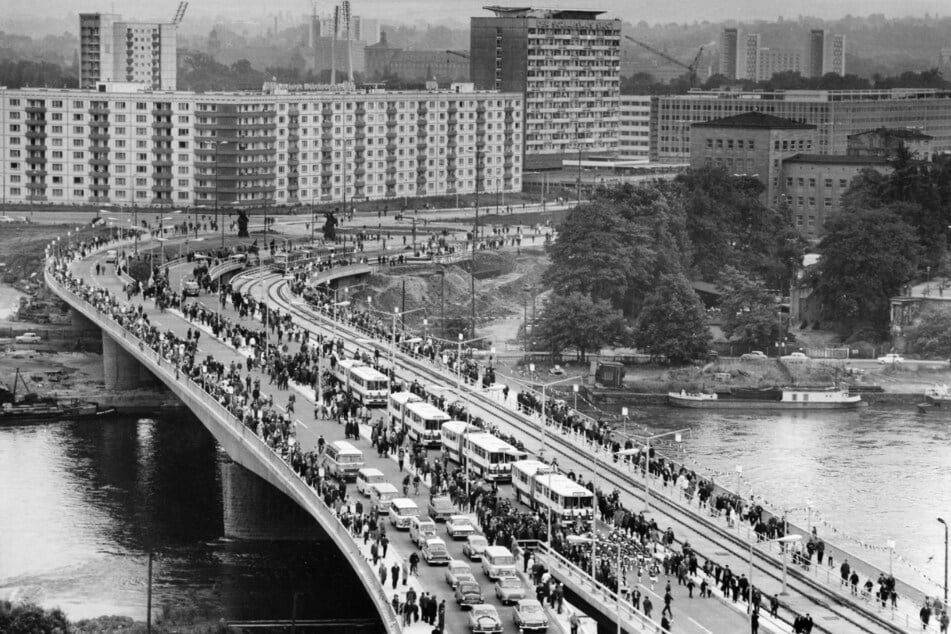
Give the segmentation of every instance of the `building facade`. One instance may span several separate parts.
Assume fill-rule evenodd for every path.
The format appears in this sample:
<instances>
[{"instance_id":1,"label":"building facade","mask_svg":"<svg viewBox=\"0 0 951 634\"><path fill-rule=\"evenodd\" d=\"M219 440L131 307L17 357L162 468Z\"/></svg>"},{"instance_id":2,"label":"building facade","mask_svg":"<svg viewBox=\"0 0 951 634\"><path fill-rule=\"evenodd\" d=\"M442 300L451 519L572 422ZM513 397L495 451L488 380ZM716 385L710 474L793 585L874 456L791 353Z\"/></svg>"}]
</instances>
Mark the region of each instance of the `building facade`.
<instances>
[{"instance_id":1,"label":"building facade","mask_svg":"<svg viewBox=\"0 0 951 634\"><path fill-rule=\"evenodd\" d=\"M719 58L718 65L720 74L730 79L736 79L737 68L739 49L739 31L735 28L727 28L721 33L719 52Z\"/></svg>"},{"instance_id":2,"label":"building facade","mask_svg":"<svg viewBox=\"0 0 951 634\"><path fill-rule=\"evenodd\" d=\"M649 162L650 126L650 115L651 99L649 95L621 95L621 120L619 138L619 159L628 161L632 160L644 162Z\"/></svg>"},{"instance_id":3,"label":"building facade","mask_svg":"<svg viewBox=\"0 0 951 634\"><path fill-rule=\"evenodd\" d=\"M453 90L404 92L307 90L268 85L263 92L206 93L112 90L105 83L100 90L0 89L0 183L7 201L53 204L104 203L171 206L226 205L297 205L317 202L521 190L522 98L521 93L477 92L460 85Z\"/></svg>"},{"instance_id":4,"label":"building facade","mask_svg":"<svg viewBox=\"0 0 951 634\"><path fill-rule=\"evenodd\" d=\"M365 49L366 75L370 82L393 76L409 81L424 81L432 79L445 82L469 82L469 55L465 52L453 52L442 50L407 50L388 46L385 31L379 42Z\"/></svg>"},{"instance_id":5,"label":"building facade","mask_svg":"<svg viewBox=\"0 0 951 634\"><path fill-rule=\"evenodd\" d=\"M932 147L933 138L916 130L880 128L854 134L848 136L848 142L847 155L852 156L876 156L892 158L896 156L901 149L907 150L913 159L928 161L932 160L934 154Z\"/></svg>"},{"instance_id":6,"label":"building facade","mask_svg":"<svg viewBox=\"0 0 951 634\"><path fill-rule=\"evenodd\" d=\"M802 74L808 77L821 77L829 73L836 74L842 76L846 74L846 36L839 34L831 34L821 29L815 29L810 31L807 44L807 54L808 60L806 72Z\"/></svg>"},{"instance_id":7,"label":"building facade","mask_svg":"<svg viewBox=\"0 0 951 634\"><path fill-rule=\"evenodd\" d=\"M771 79L774 74L784 72L798 72L807 77L820 77L828 73L845 75L845 35L830 34L821 29L809 31L804 49L783 49L764 47L760 35L755 33L743 33L735 28L727 28L721 33L719 55L719 72L730 79L743 79L753 81L765 81Z\"/></svg>"},{"instance_id":8,"label":"building facade","mask_svg":"<svg viewBox=\"0 0 951 634\"><path fill-rule=\"evenodd\" d=\"M100 82L125 82L138 83L155 90L175 90L177 81L177 23L124 22L118 14L84 13L79 15L80 37L79 88L92 89Z\"/></svg>"},{"instance_id":9,"label":"building facade","mask_svg":"<svg viewBox=\"0 0 951 634\"><path fill-rule=\"evenodd\" d=\"M802 52L796 49L761 48L759 51L756 81L770 80L775 74L786 72L797 72L801 74L803 70Z\"/></svg>"},{"instance_id":10,"label":"building facade","mask_svg":"<svg viewBox=\"0 0 951 634\"><path fill-rule=\"evenodd\" d=\"M846 154L849 135L880 127L914 129L933 137L932 148L934 152L951 152L951 91L931 89L893 89L889 90L745 92L727 91L693 91L684 95L662 95L652 97L651 122L651 161L680 163L689 161L691 144L691 128L694 124L747 112L759 112L817 126L815 154Z\"/></svg>"},{"instance_id":11,"label":"building facade","mask_svg":"<svg viewBox=\"0 0 951 634\"><path fill-rule=\"evenodd\" d=\"M525 124L524 151L526 169L559 169L566 155L577 154L579 147L586 153L617 153L620 122L620 20L599 19L600 11L489 7L495 17L472 17L470 28L470 77L478 89L523 93L525 102Z\"/></svg>"},{"instance_id":12,"label":"building facade","mask_svg":"<svg viewBox=\"0 0 951 634\"><path fill-rule=\"evenodd\" d=\"M815 126L753 112L700 123L694 126L690 164L692 168L714 165L724 167L730 174L754 177L761 181L766 188L763 198L764 204L777 204L781 193L783 161L799 153L812 152L815 135Z\"/></svg>"}]
</instances>

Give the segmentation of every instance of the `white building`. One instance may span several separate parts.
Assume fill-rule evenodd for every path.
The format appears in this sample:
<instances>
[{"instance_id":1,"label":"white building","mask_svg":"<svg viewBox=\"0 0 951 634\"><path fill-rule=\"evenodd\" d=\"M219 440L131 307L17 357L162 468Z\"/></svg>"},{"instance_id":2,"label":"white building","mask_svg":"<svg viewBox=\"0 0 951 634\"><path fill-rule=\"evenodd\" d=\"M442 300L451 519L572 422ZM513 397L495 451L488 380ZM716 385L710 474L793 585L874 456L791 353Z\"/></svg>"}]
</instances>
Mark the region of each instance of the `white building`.
<instances>
[{"instance_id":1,"label":"white building","mask_svg":"<svg viewBox=\"0 0 951 634\"><path fill-rule=\"evenodd\" d=\"M180 206L207 205L294 205L318 202L522 190L521 152L523 99L521 93L477 92L464 85L441 91L385 92L268 85L262 92L197 93L136 90L102 83L96 90L0 89L0 183L7 201L71 204L103 203Z\"/></svg>"},{"instance_id":2,"label":"white building","mask_svg":"<svg viewBox=\"0 0 951 634\"><path fill-rule=\"evenodd\" d=\"M648 162L650 146L650 122L651 100L650 95L622 95L620 103L620 119L619 148L620 160Z\"/></svg>"},{"instance_id":3,"label":"white building","mask_svg":"<svg viewBox=\"0 0 951 634\"><path fill-rule=\"evenodd\" d=\"M92 89L100 82L126 82L139 83L156 90L175 90L177 81L177 24L173 22L166 23L152 22L124 22L118 14L83 13L79 15L80 35L80 88Z\"/></svg>"}]
</instances>

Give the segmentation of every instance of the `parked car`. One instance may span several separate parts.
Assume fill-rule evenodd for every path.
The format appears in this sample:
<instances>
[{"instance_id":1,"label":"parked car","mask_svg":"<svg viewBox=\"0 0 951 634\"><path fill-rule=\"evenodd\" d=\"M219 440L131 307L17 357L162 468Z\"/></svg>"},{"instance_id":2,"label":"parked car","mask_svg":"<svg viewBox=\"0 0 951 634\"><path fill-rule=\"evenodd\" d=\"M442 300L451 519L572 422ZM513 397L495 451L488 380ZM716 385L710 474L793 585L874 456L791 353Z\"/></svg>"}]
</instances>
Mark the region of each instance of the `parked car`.
<instances>
[{"instance_id":1,"label":"parked car","mask_svg":"<svg viewBox=\"0 0 951 634\"><path fill-rule=\"evenodd\" d=\"M881 357L878 357L877 360L879 364L902 364L905 360L901 355L894 353L889 353Z\"/></svg>"},{"instance_id":2,"label":"parked car","mask_svg":"<svg viewBox=\"0 0 951 634\"><path fill-rule=\"evenodd\" d=\"M755 350L748 353L742 354L740 359L744 361L763 361L768 360L767 356L764 352Z\"/></svg>"},{"instance_id":3,"label":"parked car","mask_svg":"<svg viewBox=\"0 0 951 634\"><path fill-rule=\"evenodd\" d=\"M437 522L448 520L451 516L457 512L449 496L435 496L429 503L429 514L432 519Z\"/></svg>"},{"instance_id":4,"label":"parked car","mask_svg":"<svg viewBox=\"0 0 951 634\"><path fill-rule=\"evenodd\" d=\"M429 565L447 565L450 561L450 557L445 543L442 539L436 538L431 538L424 541L421 550L422 559Z\"/></svg>"},{"instance_id":5,"label":"parked car","mask_svg":"<svg viewBox=\"0 0 951 634\"><path fill-rule=\"evenodd\" d=\"M520 579L516 576L502 576L494 583L494 589L496 596L503 605L513 604L522 599L526 598L525 588Z\"/></svg>"},{"instance_id":6,"label":"parked car","mask_svg":"<svg viewBox=\"0 0 951 634\"><path fill-rule=\"evenodd\" d=\"M463 607L477 605L485 603L481 588L478 582L465 580L458 583L454 593L457 604Z\"/></svg>"},{"instance_id":7,"label":"parked car","mask_svg":"<svg viewBox=\"0 0 951 634\"><path fill-rule=\"evenodd\" d=\"M557 364L548 370L550 374L556 376L561 376L565 374L565 371L563 367Z\"/></svg>"},{"instance_id":8,"label":"parked car","mask_svg":"<svg viewBox=\"0 0 951 634\"><path fill-rule=\"evenodd\" d=\"M513 617L514 623L517 629L522 632L533 631L547 631L549 624L548 617L543 608L540 602L534 599L522 599L517 603L513 613Z\"/></svg>"},{"instance_id":9,"label":"parked car","mask_svg":"<svg viewBox=\"0 0 951 634\"><path fill-rule=\"evenodd\" d=\"M805 362L809 361L809 357L805 354L801 352L793 352L788 355L781 356L781 359L785 362Z\"/></svg>"},{"instance_id":10,"label":"parked car","mask_svg":"<svg viewBox=\"0 0 951 634\"><path fill-rule=\"evenodd\" d=\"M453 539L464 539L476 532L476 528L468 517L463 515L453 515L448 519L446 529L449 536Z\"/></svg>"},{"instance_id":11,"label":"parked car","mask_svg":"<svg viewBox=\"0 0 951 634\"><path fill-rule=\"evenodd\" d=\"M43 340L37 333L31 332L26 333L22 334L15 337L14 340L16 343L20 343L31 344L39 343Z\"/></svg>"},{"instance_id":12,"label":"parked car","mask_svg":"<svg viewBox=\"0 0 951 634\"><path fill-rule=\"evenodd\" d=\"M471 567L463 561L453 559L448 562L446 571L444 576L446 581L452 588L456 587L460 578L466 576L474 578Z\"/></svg>"},{"instance_id":13,"label":"parked car","mask_svg":"<svg viewBox=\"0 0 951 634\"><path fill-rule=\"evenodd\" d=\"M482 604L478 605L474 605L469 615L469 622L470 628L473 634L500 634L503 630L502 624L498 612L494 606L489 604Z\"/></svg>"},{"instance_id":14,"label":"parked car","mask_svg":"<svg viewBox=\"0 0 951 634\"><path fill-rule=\"evenodd\" d=\"M463 546L462 551L464 555L473 561L480 561L485 548L489 545L487 540L484 536L476 534L466 537L466 542Z\"/></svg>"}]
</instances>

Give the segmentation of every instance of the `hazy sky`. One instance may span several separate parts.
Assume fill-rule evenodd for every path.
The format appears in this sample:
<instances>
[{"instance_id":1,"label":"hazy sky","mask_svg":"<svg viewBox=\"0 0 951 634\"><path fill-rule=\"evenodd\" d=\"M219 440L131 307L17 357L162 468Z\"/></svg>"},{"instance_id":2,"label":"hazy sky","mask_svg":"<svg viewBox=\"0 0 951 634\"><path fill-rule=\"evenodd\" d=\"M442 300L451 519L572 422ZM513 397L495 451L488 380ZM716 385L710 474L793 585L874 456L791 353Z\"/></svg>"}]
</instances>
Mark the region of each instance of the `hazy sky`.
<instances>
[{"instance_id":1,"label":"hazy sky","mask_svg":"<svg viewBox=\"0 0 951 634\"><path fill-rule=\"evenodd\" d=\"M674 0L670 2L638 2L630 0L540 0L535 6L607 10L611 16L634 22L685 22L732 19L747 21L758 19L774 19L780 15L793 20L799 15L810 15L825 18L838 18L847 14L862 15L882 13L888 16L951 14L951 5L945 0L799 0L727 0L719 2L707 0ZM152 19L156 18L171 19L179 0L10 0L0 0L0 29L5 21L3 15L32 14L36 16L63 19L68 15L80 12L119 12L127 18ZM452 19L465 23L470 16L488 14L480 8L488 4L507 4L511 6L531 6L531 2L525 4L468 0L351 0L355 14L392 21L412 22ZM310 0L191 0L187 15L206 17L220 15L235 19L256 20L265 15L281 11L299 15L310 12ZM317 0L318 12L328 11L334 0Z\"/></svg>"}]
</instances>

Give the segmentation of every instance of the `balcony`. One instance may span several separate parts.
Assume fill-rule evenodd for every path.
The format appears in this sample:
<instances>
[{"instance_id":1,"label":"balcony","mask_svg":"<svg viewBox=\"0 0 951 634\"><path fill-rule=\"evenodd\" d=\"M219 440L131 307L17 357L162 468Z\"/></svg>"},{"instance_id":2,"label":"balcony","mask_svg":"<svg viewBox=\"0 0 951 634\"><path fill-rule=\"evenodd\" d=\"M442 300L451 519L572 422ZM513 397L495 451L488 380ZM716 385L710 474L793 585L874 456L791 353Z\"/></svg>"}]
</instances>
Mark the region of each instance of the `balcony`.
<instances>
[{"instance_id":1,"label":"balcony","mask_svg":"<svg viewBox=\"0 0 951 634\"><path fill-rule=\"evenodd\" d=\"M394 131L388 131L386 134L386 138L391 141L397 137L397 133Z\"/></svg>"},{"instance_id":2,"label":"balcony","mask_svg":"<svg viewBox=\"0 0 951 634\"><path fill-rule=\"evenodd\" d=\"M366 136L367 135L363 132L359 131L355 133L354 137L356 141L361 141L365 140Z\"/></svg>"},{"instance_id":3,"label":"balcony","mask_svg":"<svg viewBox=\"0 0 951 634\"><path fill-rule=\"evenodd\" d=\"M44 152L47 150L47 146L43 143L38 142L34 142L26 144L26 150L29 152L37 151L40 152Z\"/></svg>"},{"instance_id":4,"label":"balcony","mask_svg":"<svg viewBox=\"0 0 951 634\"><path fill-rule=\"evenodd\" d=\"M419 142L421 143L417 143L416 147L419 152L423 152L428 148L428 144L425 142Z\"/></svg>"},{"instance_id":5,"label":"balcony","mask_svg":"<svg viewBox=\"0 0 951 634\"><path fill-rule=\"evenodd\" d=\"M419 118L417 121L417 125L418 127L423 129L427 126L428 120L424 118Z\"/></svg>"},{"instance_id":6,"label":"balcony","mask_svg":"<svg viewBox=\"0 0 951 634\"><path fill-rule=\"evenodd\" d=\"M395 128L397 125L397 121L394 119L388 119L385 125L389 128Z\"/></svg>"},{"instance_id":7,"label":"balcony","mask_svg":"<svg viewBox=\"0 0 951 634\"><path fill-rule=\"evenodd\" d=\"M88 186L93 191L108 191L110 186L106 183L93 183Z\"/></svg>"},{"instance_id":8,"label":"balcony","mask_svg":"<svg viewBox=\"0 0 951 634\"><path fill-rule=\"evenodd\" d=\"M45 131L41 129L35 130L28 130L25 134L26 138L31 140L35 140L37 139L41 140L46 139L47 135Z\"/></svg>"},{"instance_id":9,"label":"balcony","mask_svg":"<svg viewBox=\"0 0 951 634\"><path fill-rule=\"evenodd\" d=\"M27 114L44 114L47 112L47 108L43 105L33 104L35 105L27 105L25 109Z\"/></svg>"},{"instance_id":10,"label":"balcony","mask_svg":"<svg viewBox=\"0 0 951 634\"><path fill-rule=\"evenodd\" d=\"M362 106L358 106L355 112L358 117L362 117L366 115L366 111L365 107L361 105Z\"/></svg>"},{"instance_id":11,"label":"balcony","mask_svg":"<svg viewBox=\"0 0 951 634\"><path fill-rule=\"evenodd\" d=\"M453 138L457 136L457 131L455 127L450 127L447 131L447 133L448 137Z\"/></svg>"},{"instance_id":12,"label":"balcony","mask_svg":"<svg viewBox=\"0 0 951 634\"><path fill-rule=\"evenodd\" d=\"M448 113L451 117L456 115L458 112L458 108L454 105L450 105L448 109Z\"/></svg>"},{"instance_id":13,"label":"balcony","mask_svg":"<svg viewBox=\"0 0 951 634\"><path fill-rule=\"evenodd\" d=\"M356 178L361 178L366 174L366 170L362 167L359 167L354 170L354 174Z\"/></svg>"},{"instance_id":14,"label":"balcony","mask_svg":"<svg viewBox=\"0 0 951 634\"><path fill-rule=\"evenodd\" d=\"M357 119L355 123L355 127L359 130L365 128L366 124L365 120L361 119Z\"/></svg>"},{"instance_id":15,"label":"balcony","mask_svg":"<svg viewBox=\"0 0 951 634\"><path fill-rule=\"evenodd\" d=\"M424 173L428 170L427 169L426 165L422 164L419 164L416 169L417 173L422 174L426 174Z\"/></svg>"},{"instance_id":16,"label":"balcony","mask_svg":"<svg viewBox=\"0 0 951 634\"><path fill-rule=\"evenodd\" d=\"M394 117L397 113L397 109L395 106L391 106L387 108L386 113L389 117Z\"/></svg>"},{"instance_id":17,"label":"balcony","mask_svg":"<svg viewBox=\"0 0 951 634\"><path fill-rule=\"evenodd\" d=\"M158 116L171 117L173 114L171 108L153 108L151 112L152 116Z\"/></svg>"},{"instance_id":18,"label":"balcony","mask_svg":"<svg viewBox=\"0 0 951 634\"><path fill-rule=\"evenodd\" d=\"M99 157L97 158L93 158L89 159L88 164L95 167L109 167L110 163L109 159L104 157Z\"/></svg>"},{"instance_id":19,"label":"balcony","mask_svg":"<svg viewBox=\"0 0 951 634\"><path fill-rule=\"evenodd\" d=\"M40 156L28 156L24 161L29 165L45 165L47 162L47 158Z\"/></svg>"},{"instance_id":20,"label":"balcony","mask_svg":"<svg viewBox=\"0 0 951 634\"><path fill-rule=\"evenodd\" d=\"M294 132L290 132L288 136L288 140L291 142L296 142L300 140L300 136L299 133Z\"/></svg>"},{"instance_id":21,"label":"balcony","mask_svg":"<svg viewBox=\"0 0 951 634\"><path fill-rule=\"evenodd\" d=\"M41 189L45 189L46 185L45 183L30 182L26 184L27 189L34 189L32 190Z\"/></svg>"},{"instance_id":22,"label":"balcony","mask_svg":"<svg viewBox=\"0 0 951 634\"><path fill-rule=\"evenodd\" d=\"M175 138L171 135L156 135L151 136L152 141L157 143L166 142L171 143Z\"/></svg>"},{"instance_id":23,"label":"balcony","mask_svg":"<svg viewBox=\"0 0 951 634\"><path fill-rule=\"evenodd\" d=\"M168 168L172 167L173 163L170 157L165 159L161 158L157 158L150 163L155 168L163 168L168 167Z\"/></svg>"},{"instance_id":24,"label":"balcony","mask_svg":"<svg viewBox=\"0 0 951 634\"><path fill-rule=\"evenodd\" d=\"M418 113L420 117L425 117L428 113L429 111L427 106L425 105L421 105L418 109Z\"/></svg>"},{"instance_id":25,"label":"balcony","mask_svg":"<svg viewBox=\"0 0 951 634\"><path fill-rule=\"evenodd\" d=\"M395 166L391 166L386 169L386 174L391 177L395 175L397 170Z\"/></svg>"},{"instance_id":26,"label":"balcony","mask_svg":"<svg viewBox=\"0 0 951 634\"><path fill-rule=\"evenodd\" d=\"M386 157L386 162L391 163L397 161L395 153L396 148L395 144L391 146L388 144L387 149L389 153Z\"/></svg>"},{"instance_id":27,"label":"balcony","mask_svg":"<svg viewBox=\"0 0 951 634\"><path fill-rule=\"evenodd\" d=\"M390 189L392 189L396 187L397 182L395 178L391 179L387 179L385 182L386 187Z\"/></svg>"},{"instance_id":28,"label":"balcony","mask_svg":"<svg viewBox=\"0 0 951 634\"><path fill-rule=\"evenodd\" d=\"M94 131L89 134L89 139L95 142L107 143L111 139L110 135L106 132L98 132Z\"/></svg>"},{"instance_id":29,"label":"balcony","mask_svg":"<svg viewBox=\"0 0 951 634\"><path fill-rule=\"evenodd\" d=\"M324 132L321 136L321 140L326 143L329 142L333 141L333 134L329 132Z\"/></svg>"},{"instance_id":30,"label":"balcony","mask_svg":"<svg viewBox=\"0 0 951 634\"><path fill-rule=\"evenodd\" d=\"M33 177L44 178L48 174L47 170L40 168L42 169L29 169L25 172L27 177Z\"/></svg>"}]
</instances>

